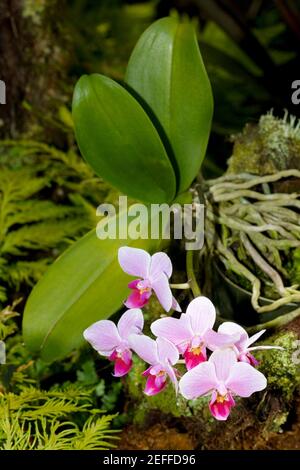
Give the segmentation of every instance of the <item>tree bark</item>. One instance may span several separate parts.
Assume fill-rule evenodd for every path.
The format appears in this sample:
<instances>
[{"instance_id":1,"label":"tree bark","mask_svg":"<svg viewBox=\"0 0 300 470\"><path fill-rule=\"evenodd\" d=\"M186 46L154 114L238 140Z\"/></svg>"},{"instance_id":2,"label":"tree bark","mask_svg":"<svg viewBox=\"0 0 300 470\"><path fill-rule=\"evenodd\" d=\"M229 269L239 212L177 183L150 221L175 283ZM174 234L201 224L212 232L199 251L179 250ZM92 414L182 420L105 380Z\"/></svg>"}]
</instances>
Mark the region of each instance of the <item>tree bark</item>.
<instances>
[{"instance_id":1,"label":"tree bark","mask_svg":"<svg viewBox=\"0 0 300 470\"><path fill-rule=\"evenodd\" d=\"M58 18L63 17L64 0L44 0L37 5L31 0L1 0L0 9L0 79L6 83L6 105L0 105L0 137L7 136L15 138L21 133L25 133L38 121L37 116L45 113L52 101L56 99L60 92L57 85L64 76L68 54L62 46L64 39ZM34 111L29 113L28 109Z\"/></svg>"}]
</instances>

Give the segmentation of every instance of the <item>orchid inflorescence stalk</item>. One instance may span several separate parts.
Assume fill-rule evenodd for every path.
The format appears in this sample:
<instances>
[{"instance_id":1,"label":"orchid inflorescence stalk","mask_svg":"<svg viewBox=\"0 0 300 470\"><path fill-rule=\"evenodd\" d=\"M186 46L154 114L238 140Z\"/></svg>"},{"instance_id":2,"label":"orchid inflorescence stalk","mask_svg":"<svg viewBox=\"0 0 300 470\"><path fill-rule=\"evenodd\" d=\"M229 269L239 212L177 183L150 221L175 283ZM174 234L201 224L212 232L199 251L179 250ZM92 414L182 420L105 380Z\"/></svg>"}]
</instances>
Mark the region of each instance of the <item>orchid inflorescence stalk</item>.
<instances>
[{"instance_id":1,"label":"orchid inflorescence stalk","mask_svg":"<svg viewBox=\"0 0 300 470\"><path fill-rule=\"evenodd\" d=\"M98 321L84 331L84 337L100 355L106 356L109 360L114 362L114 377L121 377L127 374L133 366L132 355L133 351L150 366L142 373L146 380L144 393L150 396L161 392L169 381L173 384L175 391L187 399L193 399L207 395L211 396L209 407L212 415L219 420L227 420L231 409L235 405L234 396L249 397L252 393L263 390L267 384L265 376L255 368L259 364L251 352L260 349L283 349L275 346L251 346L266 330L261 331L249 338L247 332L239 325L232 322L224 322L215 332L213 328L216 318L216 311L211 301L203 296L197 297L190 302L185 313L181 313L180 318L168 317L160 318L152 323L151 330L156 339L151 338L143 334L144 319L141 308L145 306L154 292L163 308L168 312L172 308L181 312L180 306L172 295L169 283L172 272L172 263L167 254L160 252L151 256L145 251L137 248L123 247L119 249L119 263L126 273L136 277L128 286L132 291L125 303L129 309L122 315L117 324L109 320ZM182 377L176 368L179 361L185 363L187 371Z\"/></svg>"}]
</instances>

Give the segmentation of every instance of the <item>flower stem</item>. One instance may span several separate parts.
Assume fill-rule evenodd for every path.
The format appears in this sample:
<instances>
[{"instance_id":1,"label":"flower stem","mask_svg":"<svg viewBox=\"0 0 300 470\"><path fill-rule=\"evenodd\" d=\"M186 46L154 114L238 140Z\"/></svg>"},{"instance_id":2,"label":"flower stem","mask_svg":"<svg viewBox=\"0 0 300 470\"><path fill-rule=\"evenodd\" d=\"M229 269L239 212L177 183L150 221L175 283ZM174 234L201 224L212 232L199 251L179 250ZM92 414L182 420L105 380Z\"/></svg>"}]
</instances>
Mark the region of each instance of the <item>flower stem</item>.
<instances>
[{"instance_id":1,"label":"flower stem","mask_svg":"<svg viewBox=\"0 0 300 470\"><path fill-rule=\"evenodd\" d=\"M192 250L188 250L186 256L186 264L187 274L189 281L190 289L191 287L194 297L197 297L201 295L201 291L199 286L196 280L196 278L194 270L194 258L193 260L194 251Z\"/></svg>"},{"instance_id":2,"label":"flower stem","mask_svg":"<svg viewBox=\"0 0 300 470\"><path fill-rule=\"evenodd\" d=\"M189 282L185 283L175 284L170 284L170 287L176 289L190 289L191 287Z\"/></svg>"}]
</instances>

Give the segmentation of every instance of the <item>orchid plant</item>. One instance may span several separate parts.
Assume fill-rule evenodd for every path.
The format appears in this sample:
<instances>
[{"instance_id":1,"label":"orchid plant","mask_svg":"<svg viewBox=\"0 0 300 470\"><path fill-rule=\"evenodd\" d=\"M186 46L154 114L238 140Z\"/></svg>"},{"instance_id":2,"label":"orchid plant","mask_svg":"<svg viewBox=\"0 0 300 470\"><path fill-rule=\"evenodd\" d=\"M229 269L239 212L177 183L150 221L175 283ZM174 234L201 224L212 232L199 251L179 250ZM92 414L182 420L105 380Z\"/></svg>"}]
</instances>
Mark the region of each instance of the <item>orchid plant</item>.
<instances>
[{"instance_id":1,"label":"orchid plant","mask_svg":"<svg viewBox=\"0 0 300 470\"><path fill-rule=\"evenodd\" d=\"M141 308L148 303L153 290L162 306L168 312L171 308L181 311L180 306L172 295L169 280L172 274L172 262L166 253L158 252L152 256L144 250L127 247L120 247L118 257L121 268L127 273L138 278L128 284L132 292L124 303L129 309L124 312L116 326L111 320L101 320L93 324L84 331L84 337L100 355L104 356L114 363L114 377L125 376L133 366L132 356L133 352L149 365L142 374L146 379L144 393L149 396L155 395L163 391L169 382L173 384L175 391L188 400L207 395L211 397L209 408L212 415L218 420L226 420L235 404L234 396L248 397L254 393L263 390L267 385L266 377L256 369L258 362L251 352L260 349L283 349L275 346L262 346L250 347L266 330L261 331L249 338L247 332L239 325L232 322L225 322L219 326L218 331L213 330L216 318L216 312L213 304L208 298L201 296L194 298L180 318L164 317L153 322L150 328L156 340L143 334L144 321ZM181 376L175 365L184 363L187 371Z\"/></svg>"},{"instance_id":2,"label":"orchid plant","mask_svg":"<svg viewBox=\"0 0 300 470\"><path fill-rule=\"evenodd\" d=\"M167 204L191 202L191 185L198 174L205 156L213 115L213 99L211 87L199 47L197 31L194 22L187 18L174 15L157 20L148 27L137 42L129 59L123 83L119 83L108 77L97 73L82 76L75 85L72 108L75 135L81 154L97 176L136 203L153 204ZM97 226L105 234L111 222L126 236L98 238L95 228L74 243L51 266L32 291L27 302L23 318L23 338L29 350L48 362L60 359L82 344L82 332L95 321L108 318L119 310L127 291L126 278L128 273L134 276L130 285L131 293L125 302L128 308L142 308L154 293L166 311L179 308L168 287L168 282L172 272L172 265L164 254L155 254L152 258L145 252L136 252L136 259L132 258L128 249L119 251L119 260L126 273L120 271L116 277L117 250L124 245L145 250L152 253L160 250L164 229L161 225L159 213L151 218L160 228L155 238L148 232L148 219L141 223L140 232L144 235L137 239L128 235L128 225L132 218L127 207L124 212L102 219ZM107 292L114 285L113 295L107 296ZM99 297L101 301L101 318L98 309ZM64 334L67 327L69 334Z\"/></svg>"}]
</instances>

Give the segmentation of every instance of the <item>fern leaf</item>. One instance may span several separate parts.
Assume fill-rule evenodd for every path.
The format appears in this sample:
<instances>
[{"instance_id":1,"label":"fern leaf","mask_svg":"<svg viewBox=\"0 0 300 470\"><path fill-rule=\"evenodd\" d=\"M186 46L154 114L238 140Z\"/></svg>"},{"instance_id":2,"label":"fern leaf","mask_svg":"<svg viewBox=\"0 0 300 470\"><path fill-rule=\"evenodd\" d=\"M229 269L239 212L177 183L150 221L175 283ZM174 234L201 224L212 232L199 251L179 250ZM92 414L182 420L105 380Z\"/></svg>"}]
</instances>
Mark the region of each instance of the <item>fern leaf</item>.
<instances>
[{"instance_id":1,"label":"fern leaf","mask_svg":"<svg viewBox=\"0 0 300 470\"><path fill-rule=\"evenodd\" d=\"M63 390L56 389L48 391L40 390L32 386L23 388L19 394L9 393L0 395L0 449L7 450L102 450L116 447L113 443L118 438L117 431L111 429L112 421L116 415L105 415L99 416L95 415L96 410L91 407L91 391L72 386L68 386ZM92 412L81 427L74 419L78 412L81 417Z\"/></svg>"},{"instance_id":2,"label":"fern leaf","mask_svg":"<svg viewBox=\"0 0 300 470\"><path fill-rule=\"evenodd\" d=\"M18 229L10 232L7 235L2 246L2 255L8 255L20 256L28 253L28 250L47 250L55 247L60 243L65 242L69 242L79 235L85 233L89 224L87 220L84 220L84 217L76 219L73 218L62 221L59 220L55 223L47 221L30 225L25 225Z\"/></svg>"},{"instance_id":3,"label":"fern leaf","mask_svg":"<svg viewBox=\"0 0 300 470\"><path fill-rule=\"evenodd\" d=\"M116 415L108 415L96 419L92 416L86 421L80 434L73 444L73 448L76 450L103 450L115 447L117 447L110 442L119 438L113 434L117 431L110 430L110 427L112 420Z\"/></svg>"},{"instance_id":4,"label":"fern leaf","mask_svg":"<svg viewBox=\"0 0 300 470\"><path fill-rule=\"evenodd\" d=\"M2 277L10 286L14 287L19 291L21 284L26 284L30 286L39 280L51 262L51 258L45 258L35 261L18 261L9 265L9 269L2 273Z\"/></svg>"}]
</instances>

